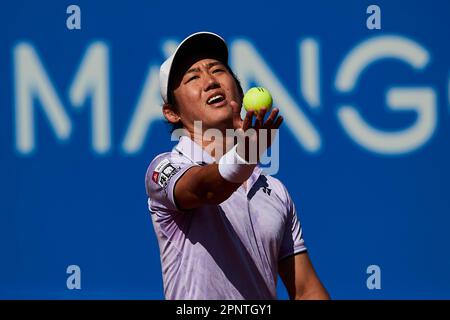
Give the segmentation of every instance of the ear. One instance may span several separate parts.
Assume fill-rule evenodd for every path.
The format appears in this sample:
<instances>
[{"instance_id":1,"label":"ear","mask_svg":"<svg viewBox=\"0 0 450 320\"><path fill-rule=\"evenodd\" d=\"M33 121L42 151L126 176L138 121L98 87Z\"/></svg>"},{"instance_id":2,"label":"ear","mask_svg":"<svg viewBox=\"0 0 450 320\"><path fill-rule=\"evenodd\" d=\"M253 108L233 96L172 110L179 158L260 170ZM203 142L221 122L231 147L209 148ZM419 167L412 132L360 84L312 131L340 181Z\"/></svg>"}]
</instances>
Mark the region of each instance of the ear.
<instances>
[{"instance_id":1,"label":"ear","mask_svg":"<svg viewBox=\"0 0 450 320\"><path fill-rule=\"evenodd\" d=\"M174 124L178 123L181 119L180 117L175 110L174 106L166 103L166 104L163 105L163 114L167 121L173 124Z\"/></svg>"}]
</instances>

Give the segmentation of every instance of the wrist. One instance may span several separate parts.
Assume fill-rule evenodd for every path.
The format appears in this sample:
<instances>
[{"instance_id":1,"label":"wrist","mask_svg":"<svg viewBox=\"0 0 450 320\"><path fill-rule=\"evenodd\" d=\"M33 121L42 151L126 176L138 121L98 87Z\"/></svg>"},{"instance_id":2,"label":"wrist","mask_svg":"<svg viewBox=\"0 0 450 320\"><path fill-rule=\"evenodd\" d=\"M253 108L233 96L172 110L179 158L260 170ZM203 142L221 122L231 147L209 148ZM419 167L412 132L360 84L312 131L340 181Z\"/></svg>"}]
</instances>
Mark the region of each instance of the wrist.
<instances>
[{"instance_id":1,"label":"wrist","mask_svg":"<svg viewBox=\"0 0 450 320\"><path fill-rule=\"evenodd\" d=\"M218 168L220 175L226 180L233 183L241 183L247 180L251 175L257 163L249 163L238 152L239 148L242 151L239 147L239 144L237 144L229 151L220 158Z\"/></svg>"}]
</instances>

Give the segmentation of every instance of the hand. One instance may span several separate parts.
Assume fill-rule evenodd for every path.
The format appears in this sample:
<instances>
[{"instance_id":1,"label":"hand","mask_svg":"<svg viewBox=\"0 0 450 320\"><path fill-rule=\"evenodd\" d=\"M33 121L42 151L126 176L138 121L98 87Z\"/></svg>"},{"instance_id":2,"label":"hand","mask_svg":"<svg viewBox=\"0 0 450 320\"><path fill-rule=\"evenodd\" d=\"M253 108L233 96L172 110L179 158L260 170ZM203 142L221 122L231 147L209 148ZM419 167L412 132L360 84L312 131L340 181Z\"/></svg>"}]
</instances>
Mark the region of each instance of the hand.
<instances>
[{"instance_id":1,"label":"hand","mask_svg":"<svg viewBox=\"0 0 450 320\"><path fill-rule=\"evenodd\" d=\"M243 121L241 118L240 113L241 108L235 101L231 101L231 105L233 110L233 124L238 136L238 144L237 153L248 162L253 163L259 162L261 156L271 145L274 140L277 130L281 125L283 121L283 116L278 116L279 111L278 107L273 109L265 121L264 118L267 112L267 109L261 109L257 114L253 111L248 111ZM253 118L255 115L255 121L253 125Z\"/></svg>"}]
</instances>

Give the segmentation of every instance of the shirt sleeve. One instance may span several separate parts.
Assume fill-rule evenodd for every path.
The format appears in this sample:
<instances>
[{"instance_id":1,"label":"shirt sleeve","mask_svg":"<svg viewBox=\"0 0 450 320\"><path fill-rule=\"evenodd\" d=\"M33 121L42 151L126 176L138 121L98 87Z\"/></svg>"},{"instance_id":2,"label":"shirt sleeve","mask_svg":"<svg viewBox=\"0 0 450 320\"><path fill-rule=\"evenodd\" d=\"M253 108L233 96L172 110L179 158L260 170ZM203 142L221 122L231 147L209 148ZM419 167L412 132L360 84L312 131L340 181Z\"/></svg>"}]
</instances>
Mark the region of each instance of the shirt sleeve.
<instances>
[{"instance_id":1,"label":"shirt sleeve","mask_svg":"<svg viewBox=\"0 0 450 320\"><path fill-rule=\"evenodd\" d=\"M165 153L156 157L150 164L147 170L145 178L146 191L149 198L149 209L153 212L167 212L180 211L176 204L174 196L174 189L177 182L187 170L198 164L186 162L182 157L172 153Z\"/></svg>"},{"instance_id":2,"label":"shirt sleeve","mask_svg":"<svg viewBox=\"0 0 450 320\"><path fill-rule=\"evenodd\" d=\"M287 216L284 234L279 254L279 260L281 260L288 257L307 250L304 242L302 228L301 224L297 216L295 205L292 200L287 190L285 189L286 194L287 198Z\"/></svg>"}]
</instances>

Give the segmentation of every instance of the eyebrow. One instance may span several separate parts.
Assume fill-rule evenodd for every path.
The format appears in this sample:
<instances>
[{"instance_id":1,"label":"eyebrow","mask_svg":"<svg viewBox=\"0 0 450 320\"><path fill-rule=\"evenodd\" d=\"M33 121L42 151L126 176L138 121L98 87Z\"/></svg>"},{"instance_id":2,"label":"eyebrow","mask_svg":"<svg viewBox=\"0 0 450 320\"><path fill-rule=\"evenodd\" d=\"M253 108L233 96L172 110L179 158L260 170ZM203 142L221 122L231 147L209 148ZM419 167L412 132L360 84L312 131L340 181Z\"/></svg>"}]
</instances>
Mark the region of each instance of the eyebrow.
<instances>
[{"instance_id":1,"label":"eyebrow","mask_svg":"<svg viewBox=\"0 0 450 320\"><path fill-rule=\"evenodd\" d=\"M223 63L219 61L217 61L209 63L206 65L207 69L208 69L214 66L219 65L223 65ZM196 72L200 72L200 68L196 67L197 68L192 68L187 71L186 72L185 74Z\"/></svg>"}]
</instances>

